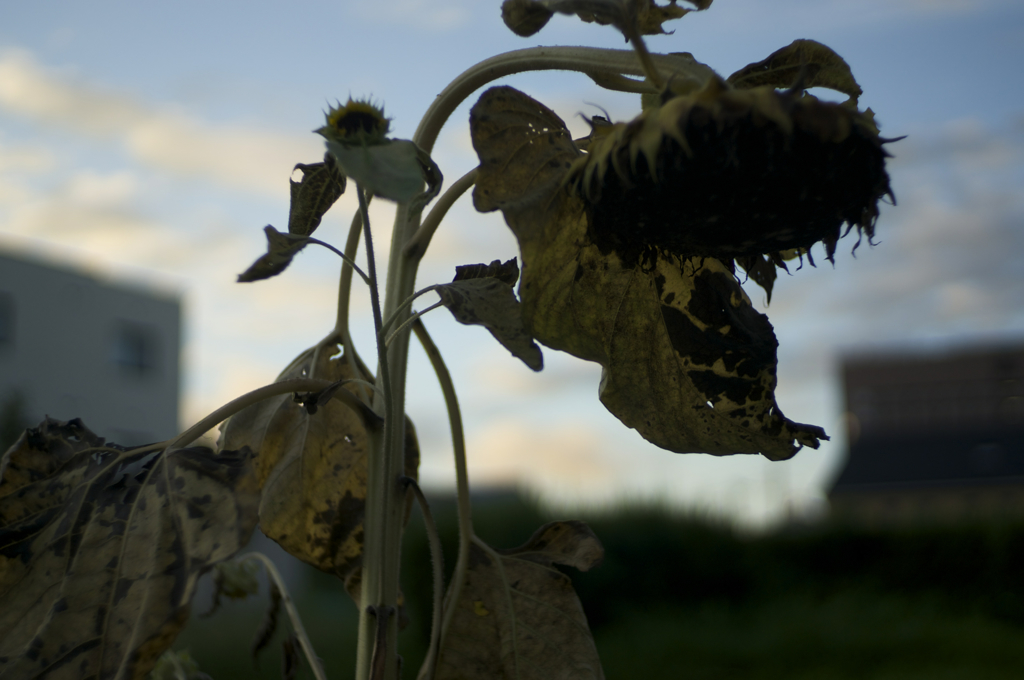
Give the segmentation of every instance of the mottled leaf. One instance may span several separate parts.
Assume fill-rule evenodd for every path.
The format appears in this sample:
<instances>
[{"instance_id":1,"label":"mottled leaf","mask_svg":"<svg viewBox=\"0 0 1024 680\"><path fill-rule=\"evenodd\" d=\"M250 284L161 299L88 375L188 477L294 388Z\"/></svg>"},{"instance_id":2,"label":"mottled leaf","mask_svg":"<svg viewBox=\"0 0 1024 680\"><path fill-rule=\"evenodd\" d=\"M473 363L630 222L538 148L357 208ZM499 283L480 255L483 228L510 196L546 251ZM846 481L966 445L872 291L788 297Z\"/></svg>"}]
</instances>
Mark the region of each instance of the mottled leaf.
<instances>
[{"instance_id":1,"label":"mottled leaf","mask_svg":"<svg viewBox=\"0 0 1024 680\"><path fill-rule=\"evenodd\" d=\"M773 459L788 459L802 446L817 447L825 432L819 428L786 420L775 401L777 341L767 317L755 311L728 267L711 258L682 259L659 251L627 267L615 251L603 252L592 240L583 201L562 186L554 168L566 168L578 155L561 120L543 105L508 87L487 90L471 111L471 131L481 162L474 199L478 209L500 208L519 242L524 266L519 290L525 329L542 344L603 365L600 400L617 417L656 445L676 452L759 453ZM541 153L522 150L542 127L551 140Z\"/></svg>"},{"instance_id":2,"label":"mottled leaf","mask_svg":"<svg viewBox=\"0 0 1024 680\"><path fill-rule=\"evenodd\" d=\"M339 576L352 594L358 587L364 537L363 530L367 476L367 432L361 415L335 398L319 406L314 414L288 394L255 404L235 416L223 427L220 446L225 449L246 446L257 451L256 467L262 494L259 511L260 529L291 554L320 569ZM331 359L335 346L304 351L277 379L314 378L335 381L357 378L374 382L367 369L357 361L353 369L346 351ZM416 478L419 457L414 428L406 419L406 476ZM348 384L339 388L360 396L361 388Z\"/></svg>"},{"instance_id":3,"label":"mottled leaf","mask_svg":"<svg viewBox=\"0 0 1024 680\"><path fill-rule=\"evenodd\" d=\"M300 181L289 180L291 201L288 228L289 233L304 236L310 236L319 225L324 215L344 192L347 178L340 172L332 155L327 152L323 162L311 164L297 164L294 169L302 172L302 177Z\"/></svg>"},{"instance_id":4,"label":"mottled leaf","mask_svg":"<svg viewBox=\"0 0 1024 680\"><path fill-rule=\"evenodd\" d=\"M447 603L456 609L441 647L435 679L440 680L491 680L495 678L516 678L520 680L581 679L599 680L605 676L582 608L569 578L554 565L572 566L583 572L599 564L604 552L596 536L582 521L552 522L541 527L525 545L514 550L488 551L473 543L470 549L469 565L457 603Z\"/></svg>"},{"instance_id":5,"label":"mottled leaf","mask_svg":"<svg viewBox=\"0 0 1024 680\"><path fill-rule=\"evenodd\" d=\"M541 351L523 325L520 303L511 287L518 278L518 269L514 259L503 264L496 260L489 265L469 265L457 268L457 275L452 283L439 285L434 288L444 305L460 323L468 325L483 325L502 345L534 371L539 371L544 367Z\"/></svg>"},{"instance_id":6,"label":"mottled leaf","mask_svg":"<svg viewBox=\"0 0 1024 680\"><path fill-rule=\"evenodd\" d=\"M307 237L279 232L272 225L267 225L264 229L268 242L267 253L261 257L251 266L237 278L238 282L250 282L270 278L283 272L290 264L294 256L307 245Z\"/></svg>"},{"instance_id":7,"label":"mottled leaf","mask_svg":"<svg viewBox=\"0 0 1024 680\"><path fill-rule=\"evenodd\" d=\"M762 61L750 64L731 75L726 81L738 89L750 89L762 86L788 88L796 84L802 73L804 88L823 87L842 92L856 102L863 91L856 81L848 64L830 48L813 40L799 39L789 45L778 50Z\"/></svg>"},{"instance_id":8,"label":"mottled leaf","mask_svg":"<svg viewBox=\"0 0 1024 680\"><path fill-rule=\"evenodd\" d=\"M124 449L93 434L77 419L65 423L49 419L25 433L0 462L0 676L7 678L77 679L81 678L130 679L145 677L185 624L198 578L211 565L230 557L247 543L255 524L259 492L249 449L217 453L202 447L168 450Z\"/></svg>"}]
</instances>

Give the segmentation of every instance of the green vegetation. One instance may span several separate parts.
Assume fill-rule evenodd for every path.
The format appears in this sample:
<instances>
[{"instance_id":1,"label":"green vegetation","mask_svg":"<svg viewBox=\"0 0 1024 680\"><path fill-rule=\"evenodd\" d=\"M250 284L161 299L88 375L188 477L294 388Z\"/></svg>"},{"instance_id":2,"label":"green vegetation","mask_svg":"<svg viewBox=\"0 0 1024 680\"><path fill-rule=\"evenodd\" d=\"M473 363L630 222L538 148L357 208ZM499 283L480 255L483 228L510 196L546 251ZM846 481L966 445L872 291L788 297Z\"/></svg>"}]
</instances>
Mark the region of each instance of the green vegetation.
<instances>
[{"instance_id":1,"label":"green vegetation","mask_svg":"<svg viewBox=\"0 0 1024 680\"><path fill-rule=\"evenodd\" d=\"M588 572L573 575L573 585L583 602L608 679L689 678L704 680L812 680L1019 678L1024 664L1024 523L873 530L827 524L754 536L739 535L729 527L658 509L636 508L584 517L605 544L605 562ZM251 664L247 651L266 602L266 589L259 598L228 604L216 618L192 621L174 647L193 651L201 668L215 678L232 677L231 670ZM338 643L356 630L357 616L339 580L309 569L307 590L296 594L308 629L330 677L349 677L353 656L349 646ZM425 653L429 632L429 573L420 567L430 559L422 523L416 518L406 533L403 589L408 603L409 624L399 637L404 663L416 667ZM525 541L537 525L555 518L537 506L510 495L474 501L474 524L492 545L511 548ZM446 550L446 566L454 563L457 528L454 500L431 500ZM279 646L272 644L261 656L251 678L279 678Z\"/></svg>"}]
</instances>

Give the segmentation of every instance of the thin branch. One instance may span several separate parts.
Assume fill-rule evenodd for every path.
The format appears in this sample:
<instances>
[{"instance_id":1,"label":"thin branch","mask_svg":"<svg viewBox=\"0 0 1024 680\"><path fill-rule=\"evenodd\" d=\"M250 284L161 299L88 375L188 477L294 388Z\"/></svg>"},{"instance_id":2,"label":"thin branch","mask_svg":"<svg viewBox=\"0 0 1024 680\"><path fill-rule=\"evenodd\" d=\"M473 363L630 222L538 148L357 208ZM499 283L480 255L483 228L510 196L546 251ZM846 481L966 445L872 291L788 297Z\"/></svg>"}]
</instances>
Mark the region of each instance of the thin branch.
<instances>
[{"instance_id":1,"label":"thin branch","mask_svg":"<svg viewBox=\"0 0 1024 680\"><path fill-rule=\"evenodd\" d=\"M439 650L444 589L443 552L437 528L425 496L414 479L403 476L400 481L413 491L423 514L431 556L433 571L433 603L431 637L427 655L423 662L417 680L432 680L435 670Z\"/></svg>"},{"instance_id":2,"label":"thin branch","mask_svg":"<svg viewBox=\"0 0 1024 680\"><path fill-rule=\"evenodd\" d=\"M397 328L389 334L385 340L385 346L390 345L391 341L401 332L405 330L413 323L418 320L424 315L430 311L439 307L443 306L444 302L440 301L422 310L414 312L412 315Z\"/></svg>"},{"instance_id":3,"label":"thin branch","mask_svg":"<svg viewBox=\"0 0 1024 680\"><path fill-rule=\"evenodd\" d=\"M349 262L353 262L357 253L362 230L362 213L357 210L351 222L346 242L345 251L346 258L343 263L340 276L338 295L338 311L335 328L343 337L347 335L348 325L348 317L351 293L351 285L353 269Z\"/></svg>"},{"instance_id":4,"label":"thin branch","mask_svg":"<svg viewBox=\"0 0 1024 680\"><path fill-rule=\"evenodd\" d=\"M358 273L365 283L369 283L369 277L355 263L353 259L330 244L315 238L306 236L305 238L307 243L319 245L324 247L336 254L353 270Z\"/></svg>"},{"instance_id":5,"label":"thin branch","mask_svg":"<svg viewBox=\"0 0 1024 680\"><path fill-rule=\"evenodd\" d=\"M327 680L327 677L309 639L298 612L282 578L272 561L260 552L252 552L238 558L239 563L246 561L256 560L262 563L269 578L274 582L278 589L293 629L316 679L317 680Z\"/></svg>"},{"instance_id":6,"label":"thin branch","mask_svg":"<svg viewBox=\"0 0 1024 680\"><path fill-rule=\"evenodd\" d=\"M187 446L220 423L246 408L263 400L283 394L298 392L315 392L329 387L332 383L323 379L297 378L278 382L259 388L237 398L220 407L178 436L161 444L162 448L179 448ZM338 390L333 396L365 417L369 408L348 390ZM147 448L156 448L156 444Z\"/></svg>"},{"instance_id":7,"label":"thin branch","mask_svg":"<svg viewBox=\"0 0 1024 680\"><path fill-rule=\"evenodd\" d=\"M455 605L460 594L468 565L469 550L473 533L464 434L461 414L453 381L444 361L422 322L417 319L413 326L413 330L427 355L436 374L443 394L450 423L457 481L458 522L460 535L457 559L449 591L446 597L444 615L441 631L441 641L443 642L455 612Z\"/></svg>"},{"instance_id":8,"label":"thin branch","mask_svg":"<svg viewBox=\"0 0 1024 680\"><path fill-rule=\"evenodd\" d=\"M442 127L457 107L470 95L481 87L493 81L512 74L538 70L570 70L587 74L603 72L641 76L647 74L636 51L580 47L536 47L504 53L480 62L466 70L450 83L436 98L422 119L413 140L423 151L430 152ZM709 69L701 63L686 64L671 55L650 55L650 64L660 71L678 77L692 77L702 82L707 80Z\"/></svg>"},{"instance_id":9,"label":"thin branch","mask_svg":"<svg viewBox=\"0 0 1024 680\"><path fill-rule=\"evenodd\" d=\"M437 289L444 284L434 284L415 292L409 296L391 312L386 320L384 321L382 330L387 331L405 308L409 306L419 297L427 293Z\"/></svg>"}]
</instances>

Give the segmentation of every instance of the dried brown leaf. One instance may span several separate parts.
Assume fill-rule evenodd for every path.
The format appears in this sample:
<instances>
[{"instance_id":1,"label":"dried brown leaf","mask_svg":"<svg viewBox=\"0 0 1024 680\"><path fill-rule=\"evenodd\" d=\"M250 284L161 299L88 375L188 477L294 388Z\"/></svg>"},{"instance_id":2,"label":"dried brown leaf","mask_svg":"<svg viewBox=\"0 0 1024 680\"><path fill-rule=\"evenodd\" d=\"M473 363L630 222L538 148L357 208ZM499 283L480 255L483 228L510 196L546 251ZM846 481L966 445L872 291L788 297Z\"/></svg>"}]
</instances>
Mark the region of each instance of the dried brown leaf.
<instances>
[{"instance_id":1,"label":"dried brown leaf","mask_svg":"<svg viewBox=\"0 0 1024 680\"><path fill-rule=\"evenodd\" d=\"M799 39L789 45L778 50L762 61L750 64L729 76L727 82L739 89L750 89L762 86L778 88L789 88L796 84L803 75L803 88L822 87L832 89L847 94L855 103L863 91L856 81L848 64L830 48L813 40Z\"/></svg>"},{"instance_id":2,"label":"dried brown leaf","mask_svg":"<svg viewBox=\"0 0 1024 680\"><path fill-rule=\"evenodd\" d=\"M268 242L267 253L261 257L244 272L237 277L237 282L251 282L270 278L281 273L289 266L292 260L308 243L307 238L303 236L281 233L271 225L267 225L264 230Z\"/></svg>"},{"instance_id":3,"label":"dried brown leaf","mask_svg":"<svg viewBox=\"0 0 1024 680\"><path fill-rule=\"evenodd\" d=\"M304 236L310 236L319 225L324 215L345 191L346 179L339 169L333 157L328 152L322 162L311 164L297 164L294 169L302 172L302 177L300 181L289 180L291 201L288 228L289 233Z\"/></svg>"},{"instance_id":4,"label":"dried brown leaf","mask_svg":"<svg viewBox=\"0 0 1024 680\"><path fill-rule=\"evenodd\" d=\"M541 350L524 327L521 312L521 306L513 291L512 286L518 278L519 271L514 259L503 264L496 260L489 265L478 264L459 267L453 283L439 285L434 288L444 305L460 323L468 325L483 325L502 345L534 371L543 370L543 360Z\"/></svg>"},{"instance_id":5,"label":"dried brown leaf","mask_svg":"<svg viewBox=\"0 0 1024 680\"><path fill-rule=\"evenodd\" d=\"M106 678L124 680L145 677L185 624L199 576L213 564L231 557L247 542L255 524L259 493L250 450L213 452L203 447L147 452L106 443L76 419L67 423L50 419L25 433L0 461L0 676L15 678Z\"/></svg>"},{"instance_id":6,"label":"dried brown leaf","mask_svg":"<svg viewBox=\"0 0 1024 680\"><path fill-rule=\"evenodd\" d=\"M222 429L221 448L247 446L256 451L256 468L262 495L259 511L260 529L294 556L343 580L350 594L356 595L362 561L363 533L367 476L367 432L361 415L334 398L311 413L289 394L258 403L234 416ZM332 359L333 346L304 351L277 379L282 380L313 377L334 382L356 378L374 382L368 371L357 359L355 369L350 365L347 351ZM406 420L406 476L416 478L420 453L411 421ZM338 388L359 395L359 387L347 384Z\"/></svg>"},{"instance_id":7,"label":"dried brown leaf","mask_svg":"<svg viewBox=\"0 0 1024 680\"><path fill-rule=\"evenodd\" d=\"M524 546L512 550L488 551L475 544L471 546L469 564L458 601L454 603L455 612L441 648L436 674L437 680L491 680L495 678L517 678L521 680L548 680L552 678L591 678L597 680L604 677L599 658L582 608L569 578L554 565L570 566L585 571L600 563L604 553L599 540L583 521L552 522L541 527Z\"/></svg>"}]
</instances>

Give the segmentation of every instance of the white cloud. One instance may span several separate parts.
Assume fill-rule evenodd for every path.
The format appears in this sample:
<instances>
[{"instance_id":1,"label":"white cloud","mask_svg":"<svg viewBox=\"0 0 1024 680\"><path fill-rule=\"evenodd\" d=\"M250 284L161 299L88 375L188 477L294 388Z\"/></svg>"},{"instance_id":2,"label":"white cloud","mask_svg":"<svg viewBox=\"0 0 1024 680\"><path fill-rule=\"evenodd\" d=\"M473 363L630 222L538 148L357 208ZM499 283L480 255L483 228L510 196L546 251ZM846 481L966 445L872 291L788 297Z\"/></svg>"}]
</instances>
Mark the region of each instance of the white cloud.
<instances>
[{"instance_id":1,"label":"white cloud","mask_svg":"<svg viewBox=\"0 0 1024 680\"><path fill-rule=\"evenodd\" d=\"M29 53L19 50L8 50L0 54L0 111L26 118L42 126L52 126L90 139L118 143L136 161L153 168L181 175L212 180L226 186L255 192L280 191L285 175L297 161L320 155L320 145L312 135L288 135L244 125L211 125L181 111L149 105L130 96L72 80L38 64Z\"/></svg>"}]
</instances>

